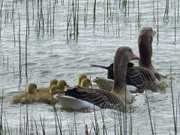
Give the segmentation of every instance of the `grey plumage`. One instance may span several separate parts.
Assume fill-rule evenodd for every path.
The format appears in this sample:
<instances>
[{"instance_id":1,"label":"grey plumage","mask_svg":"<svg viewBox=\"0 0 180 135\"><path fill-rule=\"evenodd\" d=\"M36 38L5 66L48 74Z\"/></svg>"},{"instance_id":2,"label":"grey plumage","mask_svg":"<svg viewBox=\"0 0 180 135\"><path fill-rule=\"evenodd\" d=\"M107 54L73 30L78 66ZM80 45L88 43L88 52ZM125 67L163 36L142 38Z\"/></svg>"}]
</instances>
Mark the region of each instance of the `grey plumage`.
<instances>
[{"instance_id":1,"label":"grey plumage","mask_svg":"<svg viewBox=\"0 0 180 135\"><path fill-rule=\"evenodd\" d=\"M123 101L122 101L116 96L108 91L103 90L99 89L90 89L78 87L76 87L68 89L65 93L65 95L74 97L91 103L101 108L106 108L119 110L125 112L123 111L127 111L127 108Z\"/></svg>"}]
</instances>

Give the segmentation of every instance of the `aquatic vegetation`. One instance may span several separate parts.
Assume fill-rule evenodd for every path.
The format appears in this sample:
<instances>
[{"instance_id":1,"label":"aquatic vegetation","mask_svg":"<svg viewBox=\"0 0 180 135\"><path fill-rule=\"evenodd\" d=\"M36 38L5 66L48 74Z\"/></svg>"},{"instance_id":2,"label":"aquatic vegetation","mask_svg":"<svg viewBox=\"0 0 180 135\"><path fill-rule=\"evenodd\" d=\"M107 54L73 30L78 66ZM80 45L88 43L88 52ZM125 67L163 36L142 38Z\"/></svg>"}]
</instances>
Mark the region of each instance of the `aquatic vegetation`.
<instances>
[{"instance_id":1,"label":"aquatic vegetation","mask_svg":"<svg viewBox=\"0 0 180 135\"><path fill-rule=\"evenodd\" d=\"M53 134L57 135L70 134L84 134L88 135L93 134L139 135L144 134L179 134L179 94L178 90L179 86L179 62L177 58L179 57L179 41L180 1L178 0L150 0L148 1L140 0L49 0L0 0L0 57L1 61L0 68L0 82L1 87L0 92L0 134L5 135L17 134L18 135L40 135ZM28 83L37 80L38 84L46 82L53 77L68 79L69 84L73 84L74 80L73 76L79 72L85 72L93 77L97 75L104 76L105 72L97 70L92 70L88 67L90 63L95 63L99 61L104 65L111 62L112 53L115 48L123 45L127 45L133 48L133 51L137 49L134 44L137 42L137 34L141 27L149 25L153 27L157 33L154 39L153 47L157 60L154 64L158 67L158 71L163 70L163 74L169 72L169 67L172 63L172 68L177 74L166 79L172 81L170 85L166 88L166 93L146 93L144 101L144 94L141 96L137 95L137 100L134 113L124 113L106 110L96 110L87 113L71 112L67 112L56 107L42 104L9 105L9 99L14 91ZM59 92L54 84L52 89L48 86L41 89L37 88L35 91L26 89L20 94L29 98L29 103L33 103L34 100L41 100L40 97L45 97L51 105L52 94ZM24 103L26 102L26 98L20 97ZM48 71L45 75L43 71ZM47 92L40 92L44 90Z\"/></svg>"}]
</instances>

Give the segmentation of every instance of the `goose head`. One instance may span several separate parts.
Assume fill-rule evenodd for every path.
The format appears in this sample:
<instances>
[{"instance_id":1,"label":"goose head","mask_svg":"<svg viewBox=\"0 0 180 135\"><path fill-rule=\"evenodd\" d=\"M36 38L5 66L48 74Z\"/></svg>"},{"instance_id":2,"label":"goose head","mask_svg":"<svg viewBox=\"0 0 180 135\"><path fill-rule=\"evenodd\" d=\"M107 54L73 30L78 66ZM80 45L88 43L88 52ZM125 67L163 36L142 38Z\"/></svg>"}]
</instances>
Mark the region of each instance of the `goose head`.
<instances>
[{"instance_id":1,"label":"goose head","mask_svg":"<svg viewBox=\"0 0 180 135\"><path fill-rule=\"evenodd\" d=\"M141 31L140 32L138 40L138 44L140 56L140 58L139 62L140 66L142 66L148 68L153 68L151 61L152 53L152 46L153 36L155 35L155 31L153 31L152 27L143 27Z\"/></svg>"},{"instance_id":2,"label":"goose head","mask_svg":"<svg viewBox=\"0 0 180 135\"><path fill-rule=\"evenodd\" d=\"M28 84L28 85L26 89L26 91L28 94L32 94L35 93L37 89L37 85L35 83L32 83Z\"/></svg>"},{"instance_id":3,"label":"goose head","mask_svg":"<svg viewBox=\"0 0 180 135\"><path fill-rule=\"evenodd\" d=\"M128 91L126 89L126 77L128 64L131 60L138 59L138 58L133 52L131 48L127 47L121 47L119 48L118 48L115 54L114 60L113 73L114 77L114 81L113 88L111 92L115 94L115 95L120 97L121 99L125 101L125 99L127 100L131 100L125 97L128 96ZM129 103L133 101L128 101Z\"/></svg>"},{"instance_id":4,"label":"goose head","mask_svg":"<svg viewBox=\"0 0 180 135\"><path fill-rule=\"evenodd\" d=\"M78 86L85 88L90 88L88 87L92 86L91 80L87 78L83 78L81 81L80 85Z\"/></svg>"}]
</instances>

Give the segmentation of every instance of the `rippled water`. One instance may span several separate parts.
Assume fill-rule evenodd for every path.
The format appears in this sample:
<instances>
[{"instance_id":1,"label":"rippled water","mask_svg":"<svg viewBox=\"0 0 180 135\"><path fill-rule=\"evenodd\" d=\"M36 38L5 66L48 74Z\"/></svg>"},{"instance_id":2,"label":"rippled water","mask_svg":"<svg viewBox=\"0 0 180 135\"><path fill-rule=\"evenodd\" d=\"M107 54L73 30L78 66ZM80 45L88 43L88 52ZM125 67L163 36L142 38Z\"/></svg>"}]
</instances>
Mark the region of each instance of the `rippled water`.
<instances>
[{"instance_id":1,"label":"rippled water","mask_svg":"<svg viewBox=\"0 0 180 135\"><path fill-rule=\"evenodd\" d=\"M37 34L35 24L36 20L33 21L33 8L36 16L37 9L36 0L32 0L29 3L30 29L30 35L28 41L28 82L34 82L41 86L47 86L49 81L54 78L59 79L64 79L72 86L76 84L78 74L85 73L89 75L93 78L97 76L106 77L106 70L90 67L90 64L97 64L108 65L112 62L115 51L119 46L129 46L133 49L135 53L138 53L137 43L138 31L138 3L134 0L129 1L129 9L125 17L123 10L118 8L119 0L111 0L111 14L104 19L104 15L107 11L104 7L106 5L103 0L97 0L96 11L96 26L93 30L93 5L94 1L89 1L88 6L88 13L87 28L84 27L84 9L87 3L87 0L80 0L79 23L79 35L78 42L71 40L68 43L66 39L66 30L68 10L68 1L64 1L64 4L59 0L56 5L54 30L55 30L54 38L49 36L46 31L44 37L37 38ZM11 19L12 1L8 0L4 0L4 4L2 12L2 27L0 45L0 57L1 61L0 70L0 91L4 91L5 99L3 106L4 116L7 121L10 128L14 131L19 124L20 114L21 109L22 115L26 116L25 106L13 105L9 102L12 96L25 86L26 82L25 71L25 49L26 15L26 7L25 1L21 0L14 4L14 12L16 43L14 45L13 27ZM152 26L156 32L159 25L159 40L155 35L153 43L153 62L155 67L163 74L169 74L171 65L174 73L173 87L175 98L175 104L177 101L177 107L179 110L178 96L179 93L180 63L179 59L180 55L180 46L179 48L180 38L178 0L170 1L169 10L169 20L165 23L163 20L165 5L165 1L154 1L154 9L153 6L153 1L147 0L139 0L140 23L140 27L147 26ZM156 126L156 133L162 135L174 133L173 116L171 101L171 92L169 86L165 93L148 93L152 118ZM150 124L146 101L144 94L137 94L135 104L135 110L132 114L133 134L152 134ZM63 126L63 131L68 134L69 126L73 126L74 114L76 119L78 133L84 134L84 125L87 124L90 126L94 117L94 112L68 112L60 109ZM45 118L46 133L55 134L55 125L53 107L42 104L34 104L28 106L29 113L30 117L38 121L40 117ZM114 134L114 116L111 110L102 110L105 116L105 120L108 130L108 134ZM20 20L22 55L22 82L19 89L19 45L18 41L19 27L18 15L20 16ZM47 10L50 6L49 2L53 5L52 1L43 1L43 12L46 20ZM100 126L102 127L101 111L96 111ZM177 109L178 115L177 122L179 125L179 111ZM117 27L119 27L119 36L117 36ZM175 10L176 8L176 24L175 21ZM35 1L35 7L31 4ZM103 24L105 19L106 25ZM5 19L8 15L9 19ZM168 84L170 80L166 80ZM153 16L155 13L155 19ZM157 19L159 20L157 24Z\"/></svg>"}]
</instances>

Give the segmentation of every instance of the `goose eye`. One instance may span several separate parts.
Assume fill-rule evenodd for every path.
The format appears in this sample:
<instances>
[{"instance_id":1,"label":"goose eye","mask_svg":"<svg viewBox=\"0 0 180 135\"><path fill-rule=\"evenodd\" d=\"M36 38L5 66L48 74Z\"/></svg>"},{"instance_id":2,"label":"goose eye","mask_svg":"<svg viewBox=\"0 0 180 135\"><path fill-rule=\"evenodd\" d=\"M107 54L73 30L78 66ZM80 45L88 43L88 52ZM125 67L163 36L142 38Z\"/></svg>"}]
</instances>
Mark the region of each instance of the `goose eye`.
<instances>
[{"instance_id":1,"label":"goose eye","mask_svg":"<svg viewBox=\"0 0 180 135\"><path fill-rule=\"evenodd\" d=\"M131 49L129 47L129 52L132 53L133 53Z\"/></svg>"}]
</instances>

